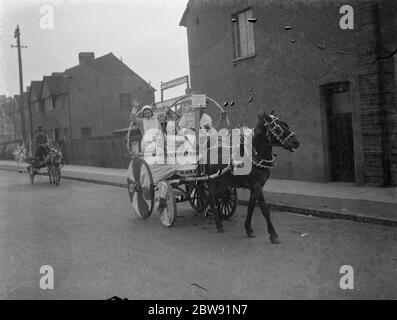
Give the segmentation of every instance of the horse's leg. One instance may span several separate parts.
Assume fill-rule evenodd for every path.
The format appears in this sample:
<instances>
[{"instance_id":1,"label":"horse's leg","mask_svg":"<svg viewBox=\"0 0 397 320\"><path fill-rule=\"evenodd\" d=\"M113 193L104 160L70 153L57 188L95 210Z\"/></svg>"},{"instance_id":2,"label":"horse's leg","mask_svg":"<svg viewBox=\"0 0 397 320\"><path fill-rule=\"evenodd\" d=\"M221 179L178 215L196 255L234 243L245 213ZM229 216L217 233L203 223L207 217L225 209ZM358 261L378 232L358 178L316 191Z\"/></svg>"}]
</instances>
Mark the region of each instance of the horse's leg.
<instances>
[{"instance_id":1,"label":"horse's leg","mask_svg":"<svg viewBox=\"0 0 397 320\"><path fill-rule=\"evenodd\" d=\"M50 166L47 166L48 173L49 177L49 181L51 185L52 183L52 171Z\"/></svg>"},{"instance_id":2,"label":"horse's leg","mask_svg":"<svg viewBox=\"0 0 397 320\"><path fill-rule=\"evenodd\" d=\"M278 236L272 223L270 216L270 210L266 205L262 190L261 188L261 190L257 190L258 200L259 205L262 213L265 218L267 223L268 233L269 233L272 244L280 244L281 242L278 238Z\"/></svg>"},{"instance_id":3,"label":"horse's leg","mask_svg":"<svg viewBox=\"0 0 397 320\"><path fill-rule=\"evenodd\" d=\"M216 187L215 182L209 182L208 188L209 194L209 203L214 216L215 221L217 230L217 232L221 233L225 232L224 231L222 224L220 215L218 209L216 198Z\"/></svg>"},{"instance_id":4,"label":"horse's leg","mask_svg":"<svg viewBox=\"0 0 397 320\"><path fill-rule=\"evenodd\" d=\"M254 191L252 190L251 189L250 195L247 214L245 221L245 227L248 237L253 238L255 237L255 235L253 231L251 222L257 199L257 197Z\"/></svg>"}]
</instances>

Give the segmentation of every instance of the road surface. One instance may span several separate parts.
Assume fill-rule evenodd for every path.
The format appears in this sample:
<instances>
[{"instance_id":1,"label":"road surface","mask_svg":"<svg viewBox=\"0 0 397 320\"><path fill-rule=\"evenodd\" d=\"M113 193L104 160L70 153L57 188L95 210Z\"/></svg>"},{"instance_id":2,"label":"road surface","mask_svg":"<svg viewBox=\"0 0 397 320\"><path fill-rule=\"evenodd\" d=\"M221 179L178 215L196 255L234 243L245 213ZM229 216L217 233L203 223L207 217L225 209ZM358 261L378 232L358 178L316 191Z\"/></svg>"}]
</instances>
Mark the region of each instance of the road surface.
<instances>
[{"instance_id":1,"label":"road surface","mask_svg":"<svg viewBox=\"0 0 397 320\"><path fill-rule=\"evenodd\" d=\"M224 223L225 234L217 234L211 217L195 216L193 210L185 203L178 205L178 221L172 229L162 226L155 212L147 221L140 220L130 212L129 201L126 189L62 179L60 187L50 185L46 176L36 176L34 185L29 184L27 174L0 170L0 299L108 299L114 296L131 299L374 299L397 298L397 228L346 221L301 216L288 213L272 212L273 222L283 244L273 246L268 238L264 219L257 208L252 223L257 236L254 240L246 237L244 226L245 207L241 205L232 220ZM339 270L343 264L353 266L354 289L341 290ZM50 265L54 272L54 290L43 290L40 286L40 267Z\"/></svg>"}]
</instances>

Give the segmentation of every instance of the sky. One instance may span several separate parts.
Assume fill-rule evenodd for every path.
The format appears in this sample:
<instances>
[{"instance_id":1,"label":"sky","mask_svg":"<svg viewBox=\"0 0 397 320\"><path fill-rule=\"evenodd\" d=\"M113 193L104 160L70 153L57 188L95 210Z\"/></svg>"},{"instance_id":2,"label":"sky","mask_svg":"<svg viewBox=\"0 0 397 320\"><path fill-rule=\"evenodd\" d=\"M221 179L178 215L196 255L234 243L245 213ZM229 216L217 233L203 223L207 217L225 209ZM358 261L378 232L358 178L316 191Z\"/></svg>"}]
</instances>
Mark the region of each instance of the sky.
<instances>
[{"instance_id":1,"label":"sky","mask_svg":"<svg viewBox=\"0 0 397 320\"><path fill-rule=\"evenodd\" d=\"M24 88L33 80L41 80L44 75L49 75L53 72L61 72L70 67L78 65L78 52L94 52L96 58L111 52L139 75L156 89L156 101L160 100L160 83L188 74L189 68L186 28L178 25L189 0L49 0L45 1L19 0L0 0L0 94L12 95L19 94L18 61L16 48L11 49L10 44L15 45L14 31L18 23L20 27L21 44L28 47L22 49L23 76ZM50 5L53 10L53 28L45 28L52 25L50 20L45 20L49 11L39 11L44 5ZM179 88L165 93L165 98L170 98L185 88Z\"/></svg>"}]
</instances>

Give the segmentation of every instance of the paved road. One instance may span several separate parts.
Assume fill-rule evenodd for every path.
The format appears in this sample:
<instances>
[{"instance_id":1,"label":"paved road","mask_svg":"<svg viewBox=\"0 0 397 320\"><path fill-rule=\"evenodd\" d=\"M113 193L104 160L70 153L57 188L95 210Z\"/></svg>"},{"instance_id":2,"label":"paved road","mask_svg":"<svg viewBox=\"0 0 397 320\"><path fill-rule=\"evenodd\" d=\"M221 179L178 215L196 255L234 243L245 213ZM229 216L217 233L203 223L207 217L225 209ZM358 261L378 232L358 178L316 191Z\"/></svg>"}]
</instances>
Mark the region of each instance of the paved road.
<instances>
[{"instance_id":1,"label":"paved road","mask_svg":"<svg viewBox=\"0 0 397 320\"><path fill-rule=\"evenodd\" d=\"M243 226L246 207L240 207L234 218L225 224L226 233L217 234L211 219L195 216L187 204L179 204L178 223L172 228L164 228L155 214L144 222L131 214L126 189L66 180L58 187L51 186L46 177L37 177L35 185L29 185L26 175L0 170L0 299L106 299L116 296L131 299L258 299L291 298L304 299L397 298L397 228L352 222L305 217L287 213L273 212L273 220L282 241L282 245L272 245L268 239L263 216L258 212L254 213L253 224L258 238L250 239L246 237ZM54 290L42 290L39 285L40 277L39 270L42 265L52 265L55 275ZM354 290L339 289L340 266L346 264L354 267Z\"/></svg>"}]
</instances>

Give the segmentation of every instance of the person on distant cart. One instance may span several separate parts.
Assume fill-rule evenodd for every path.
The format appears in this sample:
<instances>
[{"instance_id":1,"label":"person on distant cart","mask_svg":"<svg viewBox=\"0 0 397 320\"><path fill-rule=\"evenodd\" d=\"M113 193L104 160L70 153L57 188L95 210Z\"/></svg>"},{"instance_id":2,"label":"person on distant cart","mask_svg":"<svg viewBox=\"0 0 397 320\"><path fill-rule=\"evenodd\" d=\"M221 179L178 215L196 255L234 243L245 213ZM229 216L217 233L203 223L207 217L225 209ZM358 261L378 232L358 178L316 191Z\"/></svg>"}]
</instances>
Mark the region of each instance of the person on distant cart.
<instances>
[{"instance_id":1,"label":"person on distant cart","mask_svg":"<svg viewBox=\"0 0 397 320\"><path fill-rule=\"evenodd\" d=\"M45 134L42 126L38 126L38 131L35 138L36 145L36 149L35 156L41 163L45 162L45 158L48 154L49 153L48 146L48 138L46 134Z\"/></svg>"},{"instance_id":2,"label":"person on distant cart","mask_svg":"<svg viewBox=\"0 0 397 320\"><path fill-rule=\"evenodd\" d=\"M164 144L164 138L161 129L161 124L157 116L153 111L152 106L146 105L137 113L137 107L134 107L131 112L131 121L132 121L139 125L142 136L141 145L141 151L146 154L155 154L161 156Z\"/></svg>"}]
</instances>

